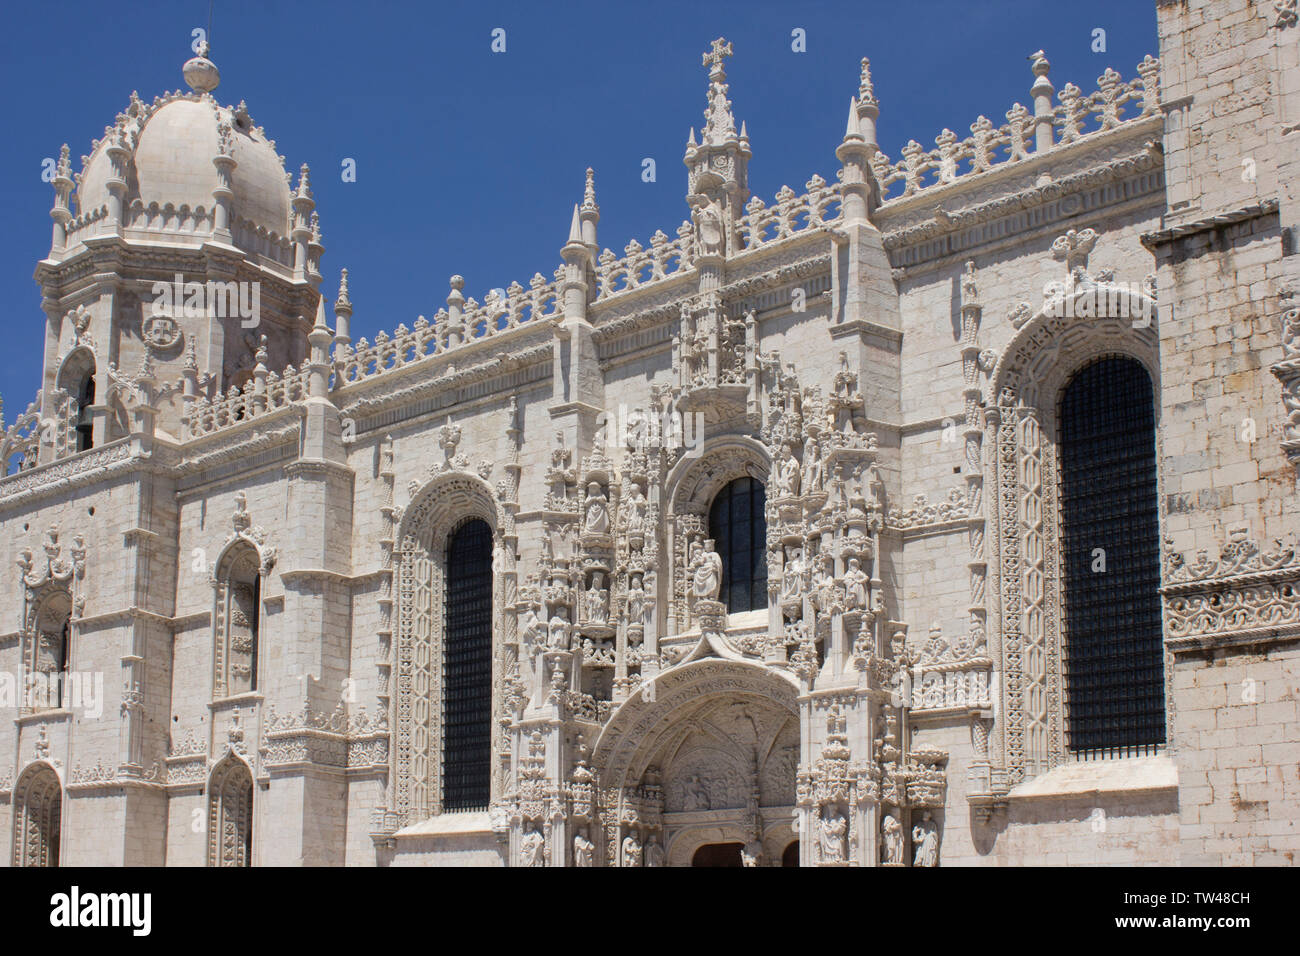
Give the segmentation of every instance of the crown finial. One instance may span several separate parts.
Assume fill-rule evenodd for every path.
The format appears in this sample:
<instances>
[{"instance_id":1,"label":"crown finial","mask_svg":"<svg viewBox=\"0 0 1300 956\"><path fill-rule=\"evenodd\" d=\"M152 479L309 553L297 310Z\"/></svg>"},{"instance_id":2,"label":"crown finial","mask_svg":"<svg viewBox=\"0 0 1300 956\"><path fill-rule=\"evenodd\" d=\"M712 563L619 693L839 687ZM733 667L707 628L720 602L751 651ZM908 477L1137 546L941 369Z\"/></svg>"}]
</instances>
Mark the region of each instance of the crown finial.
<instances>
[{"instance_id":1,"label":"crown finial","mask_svg":"<svg viewBox=\"0 0 1300 956\"><path fill-rule=\"evenodd\" d=\"M582 207L583 211L598 211L599 208L596 202L595 196L594 177L594 169L589 166L586 170L586 177Z\"/></svg>"},{"instance_id":2,"label":"crown finial","mask_svg":"<svg viewBox=\"0 0 1300 956\"><path fill-rule=\"evenodd\" d=\"M860 104L874 106L878 105L874 92L868 57L862 57L861 61L860 84L858 98Z\"/></svg>"}]
</instances>

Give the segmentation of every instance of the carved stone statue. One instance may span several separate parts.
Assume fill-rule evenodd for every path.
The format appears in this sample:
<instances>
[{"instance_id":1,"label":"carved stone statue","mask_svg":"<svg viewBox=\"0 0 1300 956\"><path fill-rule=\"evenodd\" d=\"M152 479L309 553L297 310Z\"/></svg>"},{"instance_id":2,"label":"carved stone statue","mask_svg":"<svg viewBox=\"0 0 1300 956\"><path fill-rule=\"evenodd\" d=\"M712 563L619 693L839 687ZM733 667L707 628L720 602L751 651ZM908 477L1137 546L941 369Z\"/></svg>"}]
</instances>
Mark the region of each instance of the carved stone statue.
<instances>
[{"instance_id":1,"label":"carved stone statue","mask_svg":"<svg viewBox=\"0 0 1300 956\"><path fill-rule=\"evenodd\" d=\"M904 852L903 837L901 825L898 819L891 814L887 814L882 823L882 829L883 843L882 847L885 864L902 865Z\"/></svg>"},{"instance_id":2,"label":"carved stone statue","mask_svg":"<svg viewBox=\"0 0 1300 956\"><path fill-rule=\"evenodd\" d=\"M932 867L937 866L939 837L936 823L932 820L930 812L926 811L919 822L912 828L912 838L914 849L913 867Z\"/></svg>"},{"instance_id":3,"label":"carved stone statue","mask_svg":"<svg viewBox=\"0 0 1300 956\"><path fill-rule=\"evenodd\" d=\"M566 606L558 605L554 610L549 622L548 633L548 648L552 650L568 650L570 641L570 624L568 620L568 612Z\"/></svg>"},{"instance_id":4,"label":"carved stone statue","mask_svg":"<svg viewBox=\"0 0 1300 956\"><path fill-rule=\"evenodd\" d=\"M750 840L744 844L741 852L742 864L743 867L756 867L760 864L762 852L762 844L757 840Z\"/></svg>"},{"instance_id":5,"label":"carved stone statue","mask_svg":"<svg viewBox=\"0 0 1300 956\"><path fill-rule=\"evenodd\" d=\"M529 606L525 609L522 622L521 630L523 641L526 647L539 648L546 642L547 626L541 621L533 607Z\"/></svg>"},{"instance_id":6,"label":"carved stone statue","mask_svg":"<svg viewBox=\"0 0 1300 956\"><path fill-rule=\"evenodd\" d=\"M851 610L865 610L867 606L867 590L870 578L861 568L859 558L849 558L848 567L843 576L846 589L846 609Z\"/></svg>"},{"instance_id":7,"label":"carved stone statue","mask_svg":"<svg viewBox=\"0 0 1300 956\"><path fill-rule=\"evenodd\" d=\"M638 867L642 866L642 845L634 835L629 835L624 840L622 845L623 853L623 865L627 867Z\"/></svg>"},{"instance_id":8,"label":"carved stone statue","mask_svg":"<svg viewBox=\"0 0 1300 956\"><path fill-rule=\"evenodd\" d=\"M594 843L585 837L581 832L574 836L573 847L574 867L592 867L593 861Z\"/></svg>"},{"instance_id":9,"label":"carved stone statue","mask_svg":"<svg viewBox=\"0 0 1300 956\"><path fill-rule=\"evenodd\" d=\"M713 550L713 541L705 541L703 547L697 540L692 547L692 560L691 564L693 571L692 592L696 600L717 601L720 592L722 568L720 556Z\"/></svg>"},{"instance_id":10,"label":"carved stone statue","mask_svg":"<svg viewBox=\"0 0 1300 956\"><path fill-rule=\"evenodd\" d=\"M644 865L649 868L663 868L666 864L665 851L657 835L651 835L645 849L645 861Z\"/></svg>"},{"instance_id":11,"label":"carved stone statue","mask_svg":"<svg viewBox=\"0 0 1300 956\"><path fill-rule=\"evenodd\" d=\"M594 572L590 588L584 593L584 605L587 621L594 624L605 625L608 621L608 590L602 587L604 576L601 572Z\"/></svg>"},{"instance_id":12,"label":"carved stone statue","mask_svg":"<svg viewBox=\"0 0 1300 956\"><path fill-rule=\"evenodd\" d=\"M805 568L802 551L800 548L791 548L783 570L781 585L781 598L783 602L797 598L799 593Z\"/></svg>"},{"instance_id":13,"label":"carved stone statue","mask_svg":"<svg viewBox=\"0 0 1300 956\"><path fill-rule=\"evenodd\" d=\"M688 778L684 790L683 810L690 811L707 810L711 808L709 795L698 775L693 775Z\"/></svg>"},{"instance_id":14,"label":"carved stone statue","mask_svg":"<svg viewBox=\"0 0 1300 956\"><path fill-rule=\"evenodd\" d=\"M591 482L588 486L588 492L584 507L584 522L583 529L585 533L600 534L608 534L610 526L608 504L608 500L602 491L599 483Z\"/></svg>"},{"instance_id":15,"label":"carved stone statue","mask_svg":"<svg viewBox=\"0 0 1300 956\"><path fill-rule=\"evenodd\" d=\"M780 498L789 497L797 497L800 489L800 465L791 447L788 443L783 445L781 455L777 462L774 475L776 488L776 497Z\"/></svg>"},{"instance_id":16,"label":"carved stone statue","mask_svg":"<svg viewBox=\"0 0 1300 956\"><path fill-rule=\"evenodd\" d=\"M627 624L632 625L648 626L648 613L649 607L647 595L643 587L641 574L634 574L629 585L627 595Z\"/></svg>"},{"instance_id":17,"label":"carved stone statue","mask_svg":"<svg viewBox=\"0 0 1300 956\"><path fill-rule=\"evenodd\" d=\"M811 494L823 490L824 484L824 466L816 440L810 437L805 440L804 448L803 475L802 482L804 494Z\"/></svg>"},{"instance_id":18,"label":"carved stone statue","mask_svg":"<svg viewBox=\"0 0 1300 956\"><path fill-rule=\"evenodd\" d=\"M839 863L846 861L847 851L847 819L832 805L823 806L819 826L819 836L822 862Z\"/></svg>"},{"instance_id":19,"label":"carved stone statue","mask_svg":"<svg viewBox=\"0 0 1300 956\"><path fill-rule=\"evenodd\" d=\"M647 499L639 482L633 482L627 503L627 532L630 537L642 537L645 532L647 509Z\"/></svg>"},{"instance_id":20,"label":"carved stone statue","mask_svg":"<svg viewBox=\"0 0 1300 956\"><path fill-rule=\"evenodd\" d=\"M545 837L535 828L530 828L524 834L521 840L521 857L525 867L539 867L545 865L544 854Z\"/></svg>"}]
</instances>

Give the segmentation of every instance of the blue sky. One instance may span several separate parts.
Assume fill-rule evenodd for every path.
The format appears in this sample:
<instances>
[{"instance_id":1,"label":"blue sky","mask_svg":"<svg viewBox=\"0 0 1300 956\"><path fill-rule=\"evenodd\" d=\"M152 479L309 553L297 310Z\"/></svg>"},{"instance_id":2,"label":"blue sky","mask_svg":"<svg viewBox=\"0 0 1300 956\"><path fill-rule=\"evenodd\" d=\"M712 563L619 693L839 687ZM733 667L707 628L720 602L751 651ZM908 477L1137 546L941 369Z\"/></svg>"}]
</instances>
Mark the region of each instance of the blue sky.
<instances>
[{"instance_id":1,"label":"blue sky","mask_svg":"<svg viewBox=\"0 0 1300 956\"><path fill-rule=\"evenodd\" d=\"M1088 92L1107 65L1131 79L1144 54L1158 55L1153 1L1091 0L1085 4L1045 4L1036 0L898 2L574 2L550 3L236 2L217 0L211 37L223 104L244 100L293 170L307 161L323 229L325 289L332 303L340 267L349 267L355 339L434 313L446 300L448 276L461 273L472 296L555 269L587 165L596 168L600 244L619 253L633 237L644 244L657 228L670 234L687 214L682 153L690 126L700 127L707 83L700 56L720 34L735 46L727 70L734 113L749 126L751 190L768 202L785 183L799 191L814 171L833 181L849 98L857 90L859 58L869 56L881 111L878 140L893 160L911 137L929 148L944 126L962 135L981 112L999 124L1013 101L1031 105L1028 54L1042 47L1050 57L1055 88L1071 80ZM41 162L68 141L75 164L137 89L143 99L183 86L180 66L190 55L191 30L209 20L207 0L110 3L9 4L0 38L0 82L16 102L0 161L0 287L5 347L0 350L0 387L9 421L29 403L39 382L44 317L32 271L49 247L52 188L41 180ZM356 159L357 182L341 181L343 158ZM793 29L806 30L807 53L791 51ZM640 179L645 157L656 159L657 182ZM491 32L506 30L506 52L491 52ZM1106 30L1106 53L1091 50L1096 28Z\"/></svg>"}]
</instances>

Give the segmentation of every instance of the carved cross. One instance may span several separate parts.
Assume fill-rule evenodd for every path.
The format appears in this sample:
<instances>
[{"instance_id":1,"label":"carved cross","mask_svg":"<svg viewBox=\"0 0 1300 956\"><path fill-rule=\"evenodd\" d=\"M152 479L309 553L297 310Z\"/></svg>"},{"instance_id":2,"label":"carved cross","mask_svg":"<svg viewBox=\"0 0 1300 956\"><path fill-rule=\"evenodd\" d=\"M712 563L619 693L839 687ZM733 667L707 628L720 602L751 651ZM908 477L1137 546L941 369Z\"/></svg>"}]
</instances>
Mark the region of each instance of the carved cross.
<instances>
[{"instance_id":1,"label":"carved cross","mask_svg":"<svg viewBox=\"0 0 1300 956\"><path fill-rule=\"evenodd\" d=\"M724 58L733 55L732 45L725 38L719 37L711 42L711 51L703 54L702 65L710 66L710 76L723 72Z\"/></svg>"}]
</instances>

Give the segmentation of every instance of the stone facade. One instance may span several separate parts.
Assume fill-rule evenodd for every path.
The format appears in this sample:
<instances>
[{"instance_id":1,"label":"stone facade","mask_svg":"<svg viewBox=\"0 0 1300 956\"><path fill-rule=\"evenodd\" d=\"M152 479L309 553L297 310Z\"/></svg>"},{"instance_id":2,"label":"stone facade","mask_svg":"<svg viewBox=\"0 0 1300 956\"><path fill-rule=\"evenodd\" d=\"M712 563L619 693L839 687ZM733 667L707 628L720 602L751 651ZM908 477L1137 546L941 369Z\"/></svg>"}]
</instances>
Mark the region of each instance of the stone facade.
<instances>
[{"instance_id":1,"label":"stone facade","mask_svg":"<svg viewBox=\"0 0 1300 956\"><path fill-rule=\"evenodd\" d=\"M1295 477L1300 464L1300 259L1295 254L1300 143L1300 36L1294 0L1158 0L1160 51L1126 77L1108 69L1092 92L1053 83L1047 55L1033 55L1027 103L889 159L875 143L880 105L864 58L832 182L817 176L766 203L748 192L749 138L731 105L724 39L707 50L707 122L685 147L689 219L617 254L597 243L600 212L591 170L554 272L475 301L452 276L445 310L369 340L353 340L346 270L328 322L320 265L324 245L305 166L295 186L247 108L217 105L218 72L205 52L184 65L189 90L130 104L73 175L66 146L56 172L52 250L37 266L48 326L38 398L1 433L0 536L12 586L0 590L0 693L0 833L12 834L14 865L687 865L710 849L746 865L1291 864L1300 845L1300 571ZM1138 362L1155 385L1166 734L1150 753L1084 760L1071 748L1060 490L1060 395L1080 368L1111 355ZM491 533L490 763L482 806L451 806L445 759L449 542L472 519ZM725 561L710 525L710 506L742 477L765 487L766 600L740 611L724 602Z\"/></svg>"}]
</instances>

